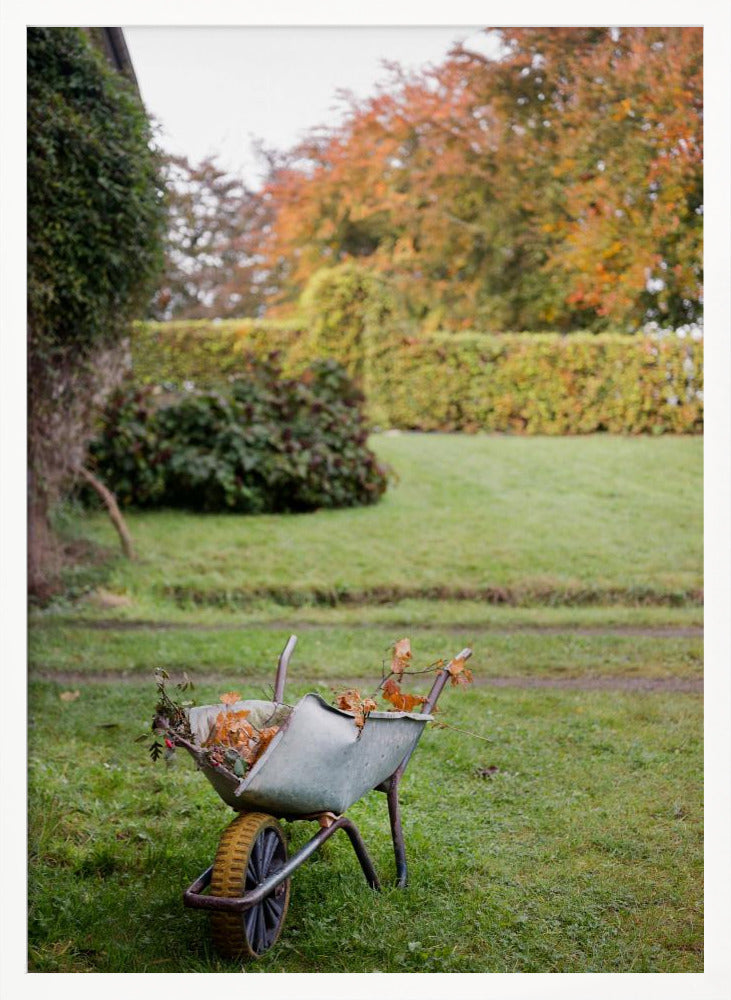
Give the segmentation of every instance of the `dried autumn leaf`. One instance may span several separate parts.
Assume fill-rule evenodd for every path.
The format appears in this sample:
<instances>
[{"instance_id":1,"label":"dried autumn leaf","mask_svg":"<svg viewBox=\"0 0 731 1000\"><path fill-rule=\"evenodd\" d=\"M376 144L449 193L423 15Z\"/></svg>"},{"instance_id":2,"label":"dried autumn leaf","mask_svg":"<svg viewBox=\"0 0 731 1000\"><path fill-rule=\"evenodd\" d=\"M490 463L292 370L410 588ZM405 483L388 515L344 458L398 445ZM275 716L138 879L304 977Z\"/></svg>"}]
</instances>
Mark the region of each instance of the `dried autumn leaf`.
<instances>
[{"instance_id":1,"label":"dried autumn leaf","mask_svg":"<svg viewBox=\"0 0 731 1000\"><path fill-rule=\"evenodd\" d=\"M466 685L472 682L473 676L471 672L465 667L466 657L458 656L452 659L446 668L450 676L452 685Z\"/></svg>"},{"instance_id":2,"label":"dried autumn leaf","mask_svg":"<svg viewBox=\"0 0 731 1000\"><path fill-rule=\"evenodd\" d=\"M453 676L455 676L464 670L466 659L460 655L452 659L445 669Z\"/></svg>"},{"instance_id":3,"label":"dried autumn leaf","mask_svg":"<svg viewBox=\"0 0 731 1000\"><path fill-rule=\"evenodd\" d=\"M362 730L368 715L377 708L376 702L370 698L365 698L360 703L355 713L355 721L356 727L360 730Z\"/></svg>"},{"instance_id":4,"label":"dried autumn leaf","mask_svg":"<svg viewBox=\"0 0 731 1000\"><path fill-rule=\"evenodd\" d=\"M382 694L385 700L389 701L393 705L396 710L410 712L417 706L426 702L426 697L418 695L406 694L401 691L399 685L393 678L389 678L384 684L382 688Z\"/></svg>"},{"instance_id":5,"label":"dried autumn leaf","mask_svg":"<svg viewBox=\"0 0 731 1000\"><path fill-rule=\"evenodd\" d=\"M417 706L426 703L426 697L412 694L402 694L400 709L401 711L410 712L414 710Z\"/></svg>"},{"instance_id":6,"label":"dried autumn leaf","mask_svg":"<svg viewBox=\"0 0 731 1000\"><path fill-rule=\"evenodd\" d=\"M370 698L362 698L359 690L355 689L349 689L336 695L336 701L337 707L345 711L352 712L355 717L355 725L361 731L369 713L377 708L376 702Z\"/></svg>"},{"instance_id":7,"label":"dried autumn leaf","mask_svg":"<svg viewBox=\"0 0 731 1000\"><path fill-rule=\"evenodd\" d=\"M258 759L265 751L273 738L279 730L278 725L261 729L258 735L258 742L256 758Z\"/></svg>"},{"instance_id":8,"label":"dried autumn leaf","mask_svg":"<svg viewBox=\"0 0 731 1000\"><path fill-rule=\"evenodd\" d=\"M348 689L336 694L336 703L337 707L345 711L354 711L362 699L359 689Z\"/></svg>"},{"instance_id":9,"label":"dried autumn leaf","mask_svg":"<svg viewBox=\"0 0 731 1000\"><path fill-rule=\"evenodd\" d=\"M80 693L79 689L74 691L66 691L59 693L59 699L65 702L70 702L74 701L80 697Z\"/></svg>"},{"instance_id":10,"label":"dried autumn leaf","mask_svg":"<svg viewBox=\"0 0 731 1000\"><path fill-rule=\"evenodd\" d=\"M231 705L241 700L241 696L239 692L230 691L220 696L220 700L223 704L227 705Z\"/></svg>"},{"instance_id":11,"label":"dried autumn leaf","mask_svg":"<svg viewBox=\"0 0 731 1000\"><path fill-rule=\"evenodd\" d=\"M396 697L389 699L394 707L398 712L413 712L417 705L423 705L426 700L422 695L416 694L407 694L399 693Z\"/></svg>"},{"instance_id":12,"label":"dried autumn leaf","mask_svg":"<svg viewBox=\"0 0 731 1000\"><path fill-rule=\"evenodd\" d=\"M400 692L399 684L393 677L389 677L382 685L382 696L387 700L391 700L391 696Z\"/></svg>"},{"instance_id":13,"label":"dried autumn leaf","mask_svg":"<svg viewBox=\"0 0 731 1000\"><path fill-rule=\"evenodd\" d=\"M405 670L409 667L412 656L409 638L403 638L394 643L391 667L391 673L398 675L402 675Z\"/></svg>"},{"instance_id":14,"label":"dried autumn leaf","mask_svg":"<svg viewBox=\"0 0 731 1000\"><path fill-rule=\"evenodd\" d=\"M235 712L225 710L219 712L207 740L204 745L208 746L215 745L233 746L237 749L246 742L250 741L255 735L254 727L245 720L249 713L246 709Z\"/></svg>"},{"instance_id":15,"label":"dried autumn leaf","mask_svg":"<svg viewBox=\"0 0 731 1000\"><path fill-rule=\"evenodd\" d=\"M255 761L257 756L257 745L250 739L245 739L236 746L239 753L250 767Z\"/></svg>"},{"instance_id":16,"label":"dried autumn leaf","mask_svg":"<svg viewBox=\"0 0 731 1000\"><path fill-rule=\"evenodd\" d=\"M461 672L451 675L451 685L462 685L466 686L472 682L473 676L470 670L464 668Z\"/></svg>"}]
</instances>

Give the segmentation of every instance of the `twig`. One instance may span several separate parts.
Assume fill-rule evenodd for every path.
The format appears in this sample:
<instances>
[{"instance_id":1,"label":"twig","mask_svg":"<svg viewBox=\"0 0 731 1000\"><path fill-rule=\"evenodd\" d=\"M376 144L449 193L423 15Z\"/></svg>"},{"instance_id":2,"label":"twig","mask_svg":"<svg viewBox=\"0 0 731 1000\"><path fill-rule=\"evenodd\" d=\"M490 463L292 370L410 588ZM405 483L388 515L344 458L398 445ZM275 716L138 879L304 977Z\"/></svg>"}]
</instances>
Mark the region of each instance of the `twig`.
<instances>
[{"instance_id":1,"label":"twig","mask_svg":"<svg viewBox=\"0 0 731 1000\"><path fill-rule=\"evenodd\" d=\"M432 720L432 725L438 728L446 728L462 734L471 736L485 742L494 742L494 741L481 735L470 732L454 726L449 725L441 721Z\"/></svg>"},{"instance_id":2,"label":"twig","mask_svg":"<svg viewBox=\"0 0 731 1000\"><path fill-rule=\"evenodd\" d=\"M442 669L445 663L444 659L439 659L428 666L421 669L405 670L399 673L392 671L382 677L381 681L372 695L375 698L388 680L392 677L412 676L431 673L438 669Z\"/></svg>"}]
</instances>

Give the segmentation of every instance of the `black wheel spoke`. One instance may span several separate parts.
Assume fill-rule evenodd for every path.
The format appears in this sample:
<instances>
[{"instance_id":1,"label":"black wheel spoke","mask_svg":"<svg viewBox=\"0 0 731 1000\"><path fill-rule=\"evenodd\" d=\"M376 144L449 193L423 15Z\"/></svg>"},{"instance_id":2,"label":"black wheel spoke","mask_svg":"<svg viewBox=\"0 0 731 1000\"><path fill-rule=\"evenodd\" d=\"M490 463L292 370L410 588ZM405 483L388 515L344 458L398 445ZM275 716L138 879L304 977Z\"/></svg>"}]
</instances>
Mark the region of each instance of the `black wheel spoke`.
<instances>
[{"instance_id":1,"label":"black wheel spoke","mask_svg":"<svg viewBox=\"0 0 731 1000\"><path fill-rule=\"evenodd\" d=\"M265 842L262 854L263 854L260 872L262 878L266 878L271 873L270 869L272 860L276 849L279 845L279 839L275 830L267 830L263 839Z\"/></svg>"},{"instance_id":2,"label":"black wheel spoke","mask_svg":"<svg viewBox=\"0 0 731 1000\"><path fill-rule=\"evenodd\" d=\"M266 926L264 918L263 905L260 904L256 909L255 933L256 941L253 949L260 954L265 950L268 944Z\"/></svg>"},{"instance_id":3,"label":"black wheel spoke","mask_svg":"<svg viewBox=\"0 0 731 1000\"><path fill-rule=\"evenodd\" d=\"M245 890L248 891L255 888L258 883L258 879L253 869L251 860L248 862L246 872Z\"/></svg>"},{"instance_id":4,"label":"black wheel spoke","mask_svg":"<svg viewBox=\"0 0 731 1000\"><path fill-rule=\"evenodd\" d=\"M258 837L253 846L250 857L249 862L257 882L257 885L266 876L262 869L262 837Z\"/></svg>"},{"instance_id":5,"label":"black wheel spoke","mask_svg":"<svg viewBox=\"0 0 731 1000\"><path fill-rule=\"evenodd\" d=\"M258 907L254 907L246 912L244 919L246 937L249 943L253 945L253 941L254 929Z\"/></svg>"},{"instance_id":6,"label":"black wheel spoke","mask_svg":"<svg viewBox=\"0 0 731 1000\"><path fill-rule=\"evenodd\" d=\"M264 902L265 916L268 917L268 924L276 931L282 910L281 904L273 897L271 896L266 898Z\"/></svg>"}]
</instances>

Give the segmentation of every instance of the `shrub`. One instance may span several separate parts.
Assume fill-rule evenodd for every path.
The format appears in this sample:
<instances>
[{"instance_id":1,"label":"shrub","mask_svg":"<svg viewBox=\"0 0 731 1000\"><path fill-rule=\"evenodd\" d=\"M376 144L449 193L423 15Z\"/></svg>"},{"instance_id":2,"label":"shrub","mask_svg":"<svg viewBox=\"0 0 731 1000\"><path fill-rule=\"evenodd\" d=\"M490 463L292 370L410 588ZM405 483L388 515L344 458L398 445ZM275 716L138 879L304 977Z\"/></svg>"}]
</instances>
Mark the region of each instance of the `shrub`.
<instances>
[{"instance_id":1,"label":"shrub","mask_svg":"<svg viewBox=\"0 0 731 1000\"><path fill-rule=\"evenodd\" d=\"M166 219L159 156L151 147L152 131L137 92L125 78L110 68L78 28L40 27L28 30L28 311L32 331L45 347L67 347L83 351L92 343L107 343L126 330L131 319L143 311L162 263L162 238Z\"/></svg>"},{"instance_id":2,"label":"shrub","mask_svg":"<svg viewBox=\"0 0 731 1000\"><path fill-rule=\"evenodd\" d=\"M335 359L345 368L348 374L362 385L368 376L367 370L369 341L382 329L389 327L395 315L395 302L384 280L377 275L350 260L329 268L322 268L312 276L301 297L299 306L307 334L300 347L311 357L326 357Z\"/></svg>"},{"instance_id":3,"label":"shrub","mask_svg":"<svg viewBox=\"0 0 731 1000\"><path fill-rule=\"evenodd\" d=\"M297 380L283 378L275 362L249 359L245 376L234 379L225 391L191 392L162 396L156 388L128 386L116 394L107 410L98 439L91 446L98 473L115 492L121 504L145 507L170 506L205 511L235 511L249 513L297 511L371 504L385 492L387 475L365 443L367 436L360 410L363 398L337 364L328 360L313 365Z\"/></svg>"}]
</instances>

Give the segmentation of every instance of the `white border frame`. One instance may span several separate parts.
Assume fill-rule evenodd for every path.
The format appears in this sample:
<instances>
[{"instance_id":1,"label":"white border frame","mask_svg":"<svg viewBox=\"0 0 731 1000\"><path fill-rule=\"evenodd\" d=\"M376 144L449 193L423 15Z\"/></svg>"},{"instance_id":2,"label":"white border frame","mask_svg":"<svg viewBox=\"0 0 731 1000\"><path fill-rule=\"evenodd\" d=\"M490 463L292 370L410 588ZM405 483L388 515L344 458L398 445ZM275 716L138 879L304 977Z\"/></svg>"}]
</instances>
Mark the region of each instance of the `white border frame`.
<instances>
[{"instance_id":1,"label":"white border frame","mask_svg":"<svg viewBox=\"0 0 731 1000\"><path fill-rule=\"evenodd\" d=\"M705 486L706 660L705 777L706 815L705 970L704 974L490 974L465 975L445 974L382 974L379 979L343 974L269 976L260 988L305 999L341 989L350 1000L370 997L373 992L424 997L455 991L506 998L605 997L714 1000L728 995L731 984L731 847L731 745L730 528L731 362L729 150L731 17L723 4L707 0L694 3L620 0L598 7L561 0L552 4L515 0L507 24L698 24L704 27L706 79L705 346ZM437 25L461 27L484 23L491 10L474 0L453 0L449 3L374 0L345 4L331 0L271 0L266 5L219 0L206 2L150 0L54 2L50 0L5 0L0 15L0 98L2 102L0 308L0 458L3 467L0 518L3 572L0 578L4 657L3 700L15 710L26 705L25 498L25 264L25 25L100 24L141 25ZM25 898L25 779L13 760L25 758L25 713L21 711L16 726L4 731L0 793L3 810L0 843L3 895L0 916L0 992L7 998L44 996L47 991L67 990L82 998L109 989L101 974L57 974L50 984L38 974L26 974L26 924L21 901ZM186 974L162 974L162 979L131 973L118 986L141 997L172 988L180 999L201 995L201 983Z\"/></svg>"}]
</instances>

